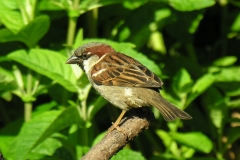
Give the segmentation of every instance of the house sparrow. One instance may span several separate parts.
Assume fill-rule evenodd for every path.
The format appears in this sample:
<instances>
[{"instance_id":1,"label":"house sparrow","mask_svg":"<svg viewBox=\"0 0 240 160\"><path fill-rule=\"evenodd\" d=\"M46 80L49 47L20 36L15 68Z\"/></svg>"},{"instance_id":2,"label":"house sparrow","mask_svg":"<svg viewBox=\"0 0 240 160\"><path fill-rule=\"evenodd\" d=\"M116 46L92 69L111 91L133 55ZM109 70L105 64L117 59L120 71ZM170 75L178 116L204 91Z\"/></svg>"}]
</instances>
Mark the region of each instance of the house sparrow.
<instances>
[{"instance_id":1,"label":"house sparrow","mask_svg":"<svg viewBox=\"0 0 240 160\"><path fill-rule=\"evenodd\" d=\"M193 118L190 115L174 106L162 97L159 92L163 84L159 77L158 77L146 67L136 60L124 54L117 52L110 46L106 44L97 42L93 42L81 46L75 50L74 54L66 61L66 64L76 64L80 66L82 70L84 70L90 82L95 89L107 100L115 106L123 110L121 114L117 120L114 124L114 127L117 128L122 118L126 111L132 108L136 108L149 106L153 106L157 108L161 113L163 117L166 121L172 121L178 118L185 119L189 119Z\"/></svg>"}]
</instances>

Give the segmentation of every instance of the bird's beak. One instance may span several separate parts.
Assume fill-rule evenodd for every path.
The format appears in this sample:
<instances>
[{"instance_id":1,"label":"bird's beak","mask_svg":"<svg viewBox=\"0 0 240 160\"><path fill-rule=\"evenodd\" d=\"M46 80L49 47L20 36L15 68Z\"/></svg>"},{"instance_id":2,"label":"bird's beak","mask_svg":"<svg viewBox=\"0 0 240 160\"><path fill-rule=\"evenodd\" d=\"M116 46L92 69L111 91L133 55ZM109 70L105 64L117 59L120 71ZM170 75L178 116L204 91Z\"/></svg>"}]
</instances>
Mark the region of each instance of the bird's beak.
<instances>
[{"instance_id":1,"label":"bird's beak","mask_svg":"<svg viewBox=\"0 0 240 160\"><path fill-rule=\"evenodd\" d=\"M73 54L66 62L66 64L75 64L80 63L83 61L81 59Z\"/></svg>"}]
</instances>

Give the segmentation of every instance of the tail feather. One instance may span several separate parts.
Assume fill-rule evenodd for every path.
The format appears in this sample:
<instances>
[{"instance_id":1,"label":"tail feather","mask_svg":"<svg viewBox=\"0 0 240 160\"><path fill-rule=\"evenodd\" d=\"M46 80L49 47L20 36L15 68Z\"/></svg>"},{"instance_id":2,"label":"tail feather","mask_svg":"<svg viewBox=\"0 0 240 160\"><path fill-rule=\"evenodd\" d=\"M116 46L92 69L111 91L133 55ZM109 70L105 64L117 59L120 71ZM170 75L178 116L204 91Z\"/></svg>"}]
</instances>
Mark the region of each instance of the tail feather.
<instances>
[{"instance_id":1,"label":"tail feather","mask_svg":"<svg viewBox=\"0 0 240 160\"><path fill-rule=\"evenodd\" d=\"M192 119L192 117L190 115L183 111L178 108L166 100L160 95L159 95L157 99L158 100L153 100L151 105L152 105L158 109L161 113L163 117L166 121L173 121L178 118L180 118L186 120Z\"/></svg>"}]
</instances>

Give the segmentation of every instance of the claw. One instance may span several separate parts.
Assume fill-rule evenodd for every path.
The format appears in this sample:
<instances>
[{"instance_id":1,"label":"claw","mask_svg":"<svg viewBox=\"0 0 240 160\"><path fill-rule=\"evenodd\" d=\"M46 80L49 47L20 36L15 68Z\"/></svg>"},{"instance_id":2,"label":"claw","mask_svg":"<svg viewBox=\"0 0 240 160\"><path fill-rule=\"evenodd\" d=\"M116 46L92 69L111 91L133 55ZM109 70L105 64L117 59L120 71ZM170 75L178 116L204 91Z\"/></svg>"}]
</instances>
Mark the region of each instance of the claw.
<instances>
[{"instance_id":1,"label":"claw","mask_svg":"<svg viewBox=\"0 0 240 160\"><path fill-rule=\"evenodd\" d=\"M123 129L119 127L119 124L121 120L126 112L125 110L122 110L122 112L118 118L115 123L111 123L114 124L108 129L107 134L108 134L115 129L119 131L120 132L121 132L126 135L126 134Z\"/></svg>"}]
</instances>

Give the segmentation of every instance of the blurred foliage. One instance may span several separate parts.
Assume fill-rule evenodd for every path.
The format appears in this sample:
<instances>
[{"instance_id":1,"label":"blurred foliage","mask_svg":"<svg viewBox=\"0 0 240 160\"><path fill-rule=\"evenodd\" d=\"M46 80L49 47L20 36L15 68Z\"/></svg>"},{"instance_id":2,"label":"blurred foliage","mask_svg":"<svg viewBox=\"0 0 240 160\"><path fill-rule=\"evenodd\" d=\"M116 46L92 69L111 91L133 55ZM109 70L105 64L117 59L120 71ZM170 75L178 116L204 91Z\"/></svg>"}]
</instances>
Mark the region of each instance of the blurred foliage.
<instances>
[{"instance_id":1,"label":"blurred foliage","mask_svg":"<svg viewBox=\"0 0 240 160\"><path fill-rule=\"evenodd\" d=\"M102 138L108 128L121 111L112 106L92 89L85 75L77 65L66 65L65 61L78 46L88 42L97 41L109 44L118 51L133 57L140 61L160 77L165 82L161 92L164 97L191 115L194 119L187 121L177 120L173 122L165 122L159 112L152 107L156 120L149 130L142 133L115 156L111 159L117 160L124 159L174 160L176 159L203 160L240 159L240 62L240 2L235 0L85 0L0 0L0 128L0 155L9 160L42 159L54 159L75 160L81 157L95 144Z\"/></svg>"}]
</instances>

